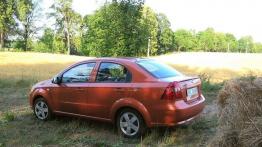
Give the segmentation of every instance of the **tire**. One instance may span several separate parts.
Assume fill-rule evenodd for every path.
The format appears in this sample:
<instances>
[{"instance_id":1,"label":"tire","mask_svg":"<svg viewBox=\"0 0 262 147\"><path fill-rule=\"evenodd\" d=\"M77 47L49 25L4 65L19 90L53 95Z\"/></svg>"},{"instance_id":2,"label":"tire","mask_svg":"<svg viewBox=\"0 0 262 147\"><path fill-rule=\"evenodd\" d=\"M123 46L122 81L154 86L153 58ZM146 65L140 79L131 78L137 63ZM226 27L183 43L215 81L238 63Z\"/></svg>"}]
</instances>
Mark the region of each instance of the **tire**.
<instances>
[{"instance_id":1,"label":"tire","mask_svg":"<svg viewBox=\"0 0 262 147\"><path fill-rule=\"evenodd\" d=\"M37 98L34 103L34 108L33 106L35 117L36 115L36 118L42 121L50 120L52 116L52 114L51 110L46 101L42 98Z\"/></svg>"},{"instance_id":2,"label":"tire","mask_svg":"<svg viewBox=\"0 0 262 147\"><path fill-rule=\"evenodd\" d=\"M142 116L135 110L133 109L128 108L124 109L118 114L117 119L117 123L116 121L118 133L122 135L123 137L128 138L139 138L145 132L146 126L144 122L144 120Z\"/></svg>"}]
</instances>

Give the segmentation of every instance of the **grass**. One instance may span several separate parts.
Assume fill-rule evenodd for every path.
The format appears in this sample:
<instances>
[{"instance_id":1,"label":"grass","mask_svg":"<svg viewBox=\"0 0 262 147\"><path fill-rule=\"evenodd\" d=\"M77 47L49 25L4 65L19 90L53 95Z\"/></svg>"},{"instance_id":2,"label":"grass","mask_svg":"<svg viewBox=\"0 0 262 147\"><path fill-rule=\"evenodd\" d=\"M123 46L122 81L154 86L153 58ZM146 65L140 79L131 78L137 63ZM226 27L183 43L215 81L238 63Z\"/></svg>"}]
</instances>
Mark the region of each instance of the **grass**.
<instances>
[{"instance_id":1,"label":"grass","mask_svg":"<svg viewBox=\"0 0 262 147\"><path fill-rule=\"evenodd\" d=\"M6 112L2 114L4 115L3 116L2 120L6 121L7 122L14 121L15 120L15 116L13 112Z\"/></svg>"},{"instance_id":2,"label":"grass","mask_svg":"<svg viewBox=\"0 0 262 147\"><path fill-rule=\"evenodd\" d=\"M43 122L36 120L28 104L28 94L32 85L39 81L50 78L66 67L73 63L83 60L88 59L87 57L71 56L52 54L4 52L0 52L0 133L0 146L76 146L163 146L205 146L208 141L213 135L216 130L217 123L216 110L214 103L217 93L223 83L213 80L220 76L226 79L241 75L235 75L236 71L229 69L223 69L228 72L219 71L214 69L206 68L199 70L197 66L193 68L189 63L181 64L175 63L176 58L180 58L178 54L174 54L174 63L168 59L170 55L167 56L169 63L180 71L190 75L199 75L202 79L203 92L207 100L207 104L206 108L199 118L195 120L191 123L171 128L155 128L149 131L141 139L135 140L128 140L118 136L114 127L110 124L94 121L81 119L61 117L57 117L51 121ZM157 57L162 60L164 57Z\"/></svg>"},{"instance_id":3,"label":"grass","mask_svg":"<svg viewBox=\"0 0 262 147\"><path fill-rule=\"evenodd\" d=\"M218 53L196 52L192 52L190 53L177 53L166 55L154 57L159 60L166 62L174 67L180 71L182 71L188 75L196 75L194 74L200 75L204 73L212 77L210 80L213 82L223 82L224 80L228 80L232 78L241 77L244 75L247 75L251 73L254 75L262 75L262 53Z\"/></svg>"}]
</instances>

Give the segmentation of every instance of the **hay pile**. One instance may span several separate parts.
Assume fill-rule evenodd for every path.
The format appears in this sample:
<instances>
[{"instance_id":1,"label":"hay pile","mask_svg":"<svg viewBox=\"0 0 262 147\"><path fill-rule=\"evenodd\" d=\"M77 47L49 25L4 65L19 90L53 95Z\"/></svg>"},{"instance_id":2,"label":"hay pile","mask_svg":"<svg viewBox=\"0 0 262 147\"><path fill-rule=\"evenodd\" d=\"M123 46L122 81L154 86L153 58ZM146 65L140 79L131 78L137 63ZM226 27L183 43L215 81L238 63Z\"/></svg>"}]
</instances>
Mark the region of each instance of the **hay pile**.
<instances>
[{"instance_id":1,"label":"hay pile","mask_svg":"<svg viewBox=\"0 0 262 147\"><path fill-rule=\"evenodd\" d=\"M247 78L235 79L227 82L223 88L219 93L218 97L219 113L219 119L218 124L217 133L211 142L209 146L232 147L262 147L262 78L247 77Z\"/></svg>"}]
</instances>

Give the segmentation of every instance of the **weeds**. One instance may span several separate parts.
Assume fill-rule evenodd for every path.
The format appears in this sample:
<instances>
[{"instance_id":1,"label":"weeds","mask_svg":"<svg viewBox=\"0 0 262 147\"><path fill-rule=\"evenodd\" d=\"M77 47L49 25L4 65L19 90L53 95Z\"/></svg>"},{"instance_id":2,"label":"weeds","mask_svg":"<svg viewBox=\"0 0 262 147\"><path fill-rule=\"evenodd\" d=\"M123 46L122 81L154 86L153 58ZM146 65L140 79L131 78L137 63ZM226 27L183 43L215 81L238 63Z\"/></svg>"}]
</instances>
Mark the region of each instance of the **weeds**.
<instances>
[{"instance_id":1,"label":"weeds","mask_svg":"<svg viewBox=\"0 0 262 147\"><path fill-rule=\"evenodd\" d=\"M219 83L211 82L211 75L205 74L207 73L203 73L199 75L200 78L202 82L202 89L204 92L217 91L222 88L223 84L224 83Z\"/></svg>"},{"instance_id":2,"label":"weeds","mask_svg":"<svg viewBox=\"0 0 262 147\"><path fill-rule=\"evenodd\" d=\"M15 119L15 114L12 112L7 112L3 113L3 121L6 122L14 121Z\"/></svg>"}]
</instances>

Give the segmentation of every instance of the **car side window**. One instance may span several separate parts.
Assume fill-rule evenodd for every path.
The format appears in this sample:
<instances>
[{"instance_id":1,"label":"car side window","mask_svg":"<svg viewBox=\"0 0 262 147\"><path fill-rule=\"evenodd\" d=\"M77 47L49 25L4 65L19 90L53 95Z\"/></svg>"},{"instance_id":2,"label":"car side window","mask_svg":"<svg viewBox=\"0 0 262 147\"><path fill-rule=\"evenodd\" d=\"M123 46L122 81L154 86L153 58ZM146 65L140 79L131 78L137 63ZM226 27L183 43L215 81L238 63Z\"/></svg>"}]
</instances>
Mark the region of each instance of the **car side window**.
<instances>
[{"instance_id":1,"label":"car side window","mask_svg":"<svg viewBox=\"0 0 262 147\"><path fill-rule=\"evenodd\" d=\"M77 83L88 82L90 78L91 74L92 71L96 63L85 63L87 64L82 64L74 67L70 69L64 73L62 79L62 83Z\"/></svg>"},{"instance_id":2,"label":"car side window","mask_svg":"<svg viewBox=\"0 0 262 147\"><path fill-rule=\"evenodd\" d=\"M105 63L101 63L97 74L96 81L96 82L107 83L123 83L130 82L131 80L131 74L127 69L127 68L119 64L113 63L109 63L103 62Z\"/></svg>"}]
</instances>

